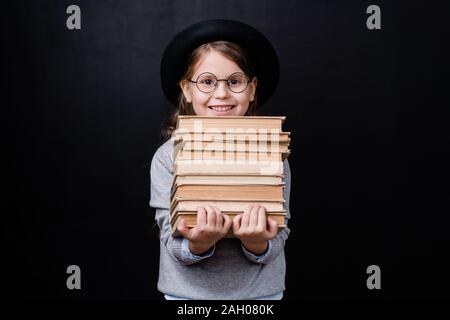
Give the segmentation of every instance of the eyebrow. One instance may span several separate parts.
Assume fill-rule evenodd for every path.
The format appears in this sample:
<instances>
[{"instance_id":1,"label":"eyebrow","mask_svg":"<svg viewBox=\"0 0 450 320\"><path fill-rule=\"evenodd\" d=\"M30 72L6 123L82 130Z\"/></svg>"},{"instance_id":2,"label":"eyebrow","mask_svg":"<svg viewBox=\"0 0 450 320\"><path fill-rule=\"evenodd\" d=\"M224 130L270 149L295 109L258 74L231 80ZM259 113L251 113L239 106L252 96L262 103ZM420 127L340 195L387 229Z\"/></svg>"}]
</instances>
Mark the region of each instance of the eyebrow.
<instances>
[{"instance_id":1,"label":"eyebrow","mask_svg":"<svg viewBox=\"0 0 450 320\"><path fill-rule=\"evenodd\" d=\"M198 76L204 73L208 73L212 74L218 78L219 79L226 79L232 75L233 74L237 73L241 73L245 75L246 75L246 73L242 71L236 71L229 73L229 75L225 77L220 77L216 74L212 72L208 71L201 71L203 72L199 72L197 75L193 75L193 78L198 78Z\"/></svg>"}]
</instances>

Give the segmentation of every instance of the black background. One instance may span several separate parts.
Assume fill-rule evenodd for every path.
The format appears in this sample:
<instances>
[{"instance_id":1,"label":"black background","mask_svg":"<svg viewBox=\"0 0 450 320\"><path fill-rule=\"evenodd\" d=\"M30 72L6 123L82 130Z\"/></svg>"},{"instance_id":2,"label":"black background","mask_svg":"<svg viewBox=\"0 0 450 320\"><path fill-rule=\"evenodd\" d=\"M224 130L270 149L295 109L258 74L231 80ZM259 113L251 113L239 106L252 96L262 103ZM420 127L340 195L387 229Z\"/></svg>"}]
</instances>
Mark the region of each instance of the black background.
<instances>
[{"instance_id":1,"label":"black background","mask_svg":"<svg viewBox=\"0 0 450 320\"><path fill-rule=\"evenodd\" d=\"M228 18L242 21L256 27L270 39L279 54L281 77L277 91L261 112L266 115L286 115L284 130L292 133L290 163L292 172L290 237L286 245L287 264L286 299L407 298L448 298L449 277L448 248L449 180L447 175L449 138L444 108L448 106L448 55L444 47L449 38L444 7L424 1L255 1L199 1L78 1L15 1L4 5L2 17L4 101L5 181L2 240L2 293L10 298L117 299L162 299L156 288L159 258L159 243L153 230L154 212L149 206L149 164L158 146L161 124L173 109L164 98L160 84L159 67L162 51L175 34L192 23L211 18ZM81 30L71 31L66 28L66 7L75 3L81 7ZM82 289L69 291L66 286L66 268L73 264L81 266ZM368 30L366 9L371 3L381 6L381 30ZM373 263L381 268L381 290L368 290L366 268Z\"/></svg>"}]
</instances>

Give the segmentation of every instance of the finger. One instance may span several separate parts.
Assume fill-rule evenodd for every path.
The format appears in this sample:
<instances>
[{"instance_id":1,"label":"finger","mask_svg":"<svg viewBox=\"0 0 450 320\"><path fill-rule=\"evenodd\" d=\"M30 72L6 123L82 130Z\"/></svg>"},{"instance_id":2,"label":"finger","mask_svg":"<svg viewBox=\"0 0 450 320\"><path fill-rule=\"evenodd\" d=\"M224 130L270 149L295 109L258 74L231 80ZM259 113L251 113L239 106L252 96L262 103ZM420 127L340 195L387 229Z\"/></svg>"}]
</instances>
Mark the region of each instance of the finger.
<instances>
[{"instance_id":1,"label":"finger","mask_svg":"<svg viewBox=\"0 0 450 320\"><path fill-rule=\"evenodd\" d=\"M261 230L265 230L267 229L267 225L266 216L265 208L261 206L258 211L258 228L263 229Z\"/></svg>"},{"instance_id":2,"label":"finger","mask_svg":"<svg viewBox=\"0 0 450 320\"><path fill-rule=\"evenodd\" d=\"M197 226L202 226L206 225L207 219L206 215L206 211L204 207L198 207L197 210Z\"/></svg>"},{"instance_id":3,"label":"finger","mask_svg":"<svg viewBox=\"0 0 450 320\"><path fill-rule=\"evenodd\" d=\"M257 205L253 207L250 213L249 224L249 226L256 227L258 223L258 217L259 205Z\"/></svg>"},{"instance_id":4,"label":"finger","mask_svg":"<svg viewBox=\"0 0 450 320\"><path fill-rule=\"evenodd\" d=\"M247 209L244 212L242 216L242 218L240 228L247 228L249 223L250 214L253 207L253 205L249 205Z\"/></svg>"},{"instance_id":5,"label":"finger","mask_svg":"<svg viewBox=\"0 0 450 320\"><path fill-rule=\"evenodd\" d=\"M190 240L191 236L191 231L188 227L185 220L184 219L180 219L178 225L177 224L177 229L181 235L189 240Z\"/></svg>"},{"instance_id":6,"label":"finger","mask_svg":"<svg viewBox=\"0 0 450 320\"><path fill-rule=\"evenodd\" d=\"M269 235L272 239L278 232L278 226L277 222L273 219L269 217L267 220L268 221L269 229Z\"/></svg>"},{"instance_id":7,"label":"finger","mask_svg":"<svg viewBox=\"0 0 450 320\"><path fill-rule=\"evenodd\" d=\"M215 225L218 230L222 229L224 217L224 214L220 212L220 209L217 213L217 209L216 212L216 225Z\"/></svg>"},{"instance_id":8,"label":"finger","mask_svg":"<svg viewBox=\"0 0 450 320\"><path fill-rule=\"evenodd\" d=\"M207 225L215 227L216 223L216 214L215 210L212 206L208 205L206 206L207 216Z\"/></svg>"}]
</instances>

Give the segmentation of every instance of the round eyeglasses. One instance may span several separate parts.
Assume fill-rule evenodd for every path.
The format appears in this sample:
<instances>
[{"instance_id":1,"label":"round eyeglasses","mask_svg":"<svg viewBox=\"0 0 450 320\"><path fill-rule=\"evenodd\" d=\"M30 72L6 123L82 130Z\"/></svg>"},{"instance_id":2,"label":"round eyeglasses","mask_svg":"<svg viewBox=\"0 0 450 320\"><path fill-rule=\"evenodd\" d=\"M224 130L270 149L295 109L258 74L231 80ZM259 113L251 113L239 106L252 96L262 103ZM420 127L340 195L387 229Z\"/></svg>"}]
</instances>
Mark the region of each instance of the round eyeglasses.
<instances>
[{"instance_id":1,"label":"round eyeglasses","mask_svg":"<svg viewBox=\"0 0 450 320\"><path fill-rule=\"evenodd\" d=\"M217 87L219 81L226 81L228 87L232 92L236 93L240 93L244 91L248 86L249 82L249 78L244 73L238 72L232 74L226 79L219 79L213 74L208 72L204 72L198 76L196 81L189 80L189 82L194 83L199 90L204 93L210 93L214 91Z\"/></svg>"}]
</instances>

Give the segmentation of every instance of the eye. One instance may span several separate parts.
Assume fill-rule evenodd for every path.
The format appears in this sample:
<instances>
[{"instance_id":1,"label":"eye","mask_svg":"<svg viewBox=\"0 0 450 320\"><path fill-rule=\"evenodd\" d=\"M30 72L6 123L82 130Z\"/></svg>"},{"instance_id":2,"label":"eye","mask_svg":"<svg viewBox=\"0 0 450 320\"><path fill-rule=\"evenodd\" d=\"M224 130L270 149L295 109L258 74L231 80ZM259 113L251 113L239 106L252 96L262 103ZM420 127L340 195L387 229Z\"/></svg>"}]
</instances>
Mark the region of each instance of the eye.
<instances>
[{"instance_id":1,"label":"eye","mask_svg":"<svg viewBox=\"0 0 450 320\"><path fill-rule=\"evenodd\" d=\"M202 78L201 83L207 85L211 85L213 84L213 80L211 79L203 79Z\"/></svg>"},{"instance_id":2,"label":"eye","mask_svg":"<svg viewBox=\"0 0 450 320\"><path fill-rule=\"evenodd\" d=\"M199 84L203 86L210 87L211 87L215 86L216 82L216 80L213 75L202 75L198 80Z\"/></svg>"}]
</instances>

